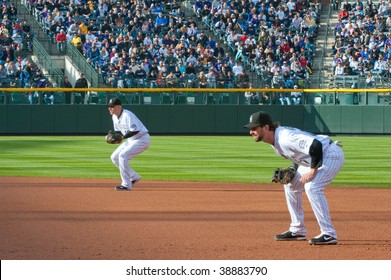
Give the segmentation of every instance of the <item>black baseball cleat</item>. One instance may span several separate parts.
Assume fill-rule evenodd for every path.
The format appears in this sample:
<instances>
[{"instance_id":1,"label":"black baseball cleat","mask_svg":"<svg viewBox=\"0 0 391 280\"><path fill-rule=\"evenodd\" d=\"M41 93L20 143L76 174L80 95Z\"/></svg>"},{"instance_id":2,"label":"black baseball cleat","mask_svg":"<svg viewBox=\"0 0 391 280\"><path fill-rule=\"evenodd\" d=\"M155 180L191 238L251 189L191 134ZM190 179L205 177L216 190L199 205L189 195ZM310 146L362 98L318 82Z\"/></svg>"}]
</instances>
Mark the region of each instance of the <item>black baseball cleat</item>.
<instances>
[{"instance_id":1,"label":"black baseball cleat","mask_svg":"<svg viewBox=\"0 0 391 280\"><path fill-rule=\"evenodd\" d=\"M331 236L326 234L322 234L321 236L315 237L310 240L309 239L309 244L312 245L336 245L337 243L337 239Z\"/></svg>"},{"instance_id":2,"label":"black baseball cleat","mask_svg":"<svg viewBox=\"0 0 391 280\"><path fill-rule=\"evenodd\" d=\"M280 234L275 235L275 240L278 241L299 241L306 240L306 236L304 235L297 234L292 232L288 230L288 231L285 232Z\"/></svg>"},{"instance_id":3,"label":"black baseball cleat","mask_svg":"<svg viewBox=\"0 0 391 280\"><path fill-rule=\"evenodd\" d=\"M133 188L129 188L121 185L120 186L116 186L115 189L115 190L120 191L131 191L132 189Z\"/></svg>"}]
</instances>

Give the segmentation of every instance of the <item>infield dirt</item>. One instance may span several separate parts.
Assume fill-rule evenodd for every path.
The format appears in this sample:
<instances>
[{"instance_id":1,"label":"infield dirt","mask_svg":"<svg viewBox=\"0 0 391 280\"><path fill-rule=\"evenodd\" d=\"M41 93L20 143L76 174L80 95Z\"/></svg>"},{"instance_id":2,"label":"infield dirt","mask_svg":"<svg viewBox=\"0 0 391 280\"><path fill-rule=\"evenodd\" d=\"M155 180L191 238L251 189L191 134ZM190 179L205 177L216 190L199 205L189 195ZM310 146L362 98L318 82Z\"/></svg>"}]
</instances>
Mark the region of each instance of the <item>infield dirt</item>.
<instances>
[{"instance_id":1,"label":"infield dirt","mask_svg":"<svg viewBox=\"0 0 391 280\"><path fill-rule=\"evenodd\" d=\"M152 181L140 181L131 192L118 192L114 190L117 180L9 177L0 177L0 238L1 242L0 259L78 260L92 260L208 260L242 259L255 260L298 260L313 259L370 260L391 259L391 240L390 236L391 220L391 191L383 189L329 187L325 190L334 225L337 230L339 242L336 246L311 246L305 241L278 242L273 239L274 235L288 229L290 219L286 208L283 187L278 185ZM308 239L319 234L319 228L305 196L304 201Z\"/></svg>"}]
</instances>

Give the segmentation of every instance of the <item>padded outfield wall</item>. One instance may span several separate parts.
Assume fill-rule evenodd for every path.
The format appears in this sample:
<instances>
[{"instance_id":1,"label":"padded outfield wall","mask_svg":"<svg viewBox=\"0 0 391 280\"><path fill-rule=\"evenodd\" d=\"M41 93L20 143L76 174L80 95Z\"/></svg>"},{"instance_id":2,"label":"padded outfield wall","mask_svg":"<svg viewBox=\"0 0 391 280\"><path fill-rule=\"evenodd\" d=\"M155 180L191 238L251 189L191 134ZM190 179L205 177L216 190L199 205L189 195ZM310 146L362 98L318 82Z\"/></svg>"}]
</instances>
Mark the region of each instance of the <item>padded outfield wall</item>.
<instances>
[{"instance_id":1,"label":"padded outfield wall","mask_svg":"<svg viewBox=\"0 0 391 280\"><path fill-rule=\"evenodd\" d=\"M285 106L274 105L270 106L248 105L124 105L124 108L131 110L143 121L152 134L245 134L249 132L241 127L248 122L251 114L259 110L269 111L275 121L279 121L283 125L293 126L316 133L335 134L391 134L391 106L363 106L319 105ZM111 118L105 105L41 105L37 106L25 105L0 105L0 134L103 134L113 127Z\"/></svg>"}]
</instances>

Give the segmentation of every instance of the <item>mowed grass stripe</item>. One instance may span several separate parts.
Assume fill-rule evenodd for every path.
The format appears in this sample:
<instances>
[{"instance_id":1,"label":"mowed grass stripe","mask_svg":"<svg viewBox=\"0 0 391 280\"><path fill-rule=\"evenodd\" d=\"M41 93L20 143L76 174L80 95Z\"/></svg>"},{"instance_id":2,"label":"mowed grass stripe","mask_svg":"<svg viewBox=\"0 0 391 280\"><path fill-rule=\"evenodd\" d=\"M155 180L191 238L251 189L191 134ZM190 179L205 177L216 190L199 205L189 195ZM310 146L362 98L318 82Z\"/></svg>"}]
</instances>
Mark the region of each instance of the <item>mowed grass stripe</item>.
<instances>
[{"instance_id":1,"label":"mowed grass stripe","mask_svg":"<svg viewBox=\"0 0 391 280\"><path fill-rule=\"evenodd\" d=\"M255 143L251 136L152 136L151 147L132 161L132 165L147 180L204 181L217 182L269 183L273 170L278 167L289 166L290 162L276 155L269 145L262 143ZM94 178L118 178L118 169L110 162L110 155L116 146L106 144L101 136L1 136L0 141L0 176L32 176L55 177ZM333 185L376 187L389 188L391 161L391 138L386 136L345 136L331 138L342 140L346 159L344 167L333 183Z\"/></svg>"}]
</instances>

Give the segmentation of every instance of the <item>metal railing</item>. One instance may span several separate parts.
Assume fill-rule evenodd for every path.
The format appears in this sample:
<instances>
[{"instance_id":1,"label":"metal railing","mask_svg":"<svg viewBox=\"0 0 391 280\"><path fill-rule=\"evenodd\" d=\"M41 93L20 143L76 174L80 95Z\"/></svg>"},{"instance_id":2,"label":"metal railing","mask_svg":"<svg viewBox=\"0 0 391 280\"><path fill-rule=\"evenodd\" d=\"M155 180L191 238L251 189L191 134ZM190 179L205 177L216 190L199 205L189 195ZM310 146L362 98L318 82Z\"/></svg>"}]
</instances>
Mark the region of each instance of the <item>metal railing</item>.
<instances>
[{"instance_id":1,"label":"metal railing","mask_svg":"<svg viewBox=\"0 0 391 280\"><path fill-rule=\"evenodd\" d=\"M52 83L57 83L57 86L61 86L64 76L63 72L61 70L56 64L54 60L51 57L46 50L39 41L35 38L33 40L33 54L36 56L39 63L45 71L44 75L50 79L48 80L52 80Z\"/></svg>"},{"instance_id":2,"label":"metal railing","mask_svg":"<svg viewBox=\"0 0 391 280\"><path fill-rule=\"evenodd\" d=\"M106 105L108 100L115 97L120 99L124 105L241 105L245 104L257 106L262 105L278 106L284 105L291 106L314 105L326 106L331 105L374 105L387 106L391 105L391 89L377 89L373 88L367 89L360 88L340 89L296 89L244 88L214 88L121 88L78 88L77 90L73 88L14 88L2 88L0 91L0 104L20 105L25 104L38 105L43 104L51 104L58 105L65 104ZM248 92L255 93L255 98L251 97ZM299 100L295 99L299 96Z\"/></svg>"},{"instance_id":3,"label":"metal railing","mask_svg":"<svg viewBox=\"0 0 391 280\"><path fill-rule=\"evenodd\" d=\"M322 83L325 79L324 72L325 74L324 67L324 63L325 59L324 59L327 54L327 45L329 37L330 27L330 21L332 14L332 5L329 5L328 15L327 19L326 28L326 33L323 44L322 48L321 57L319 63L318 71L316 79L316 84L312 84L312 87L317 88L321 88ZM321 5L324 6L326 5Z\"/></svg>"},{"instance_id":4,"label":"metal railing","mask_svg":"<svg viewBox=\"0 0 391 280\"><path fill-rule=\"evenodd\" d=\"M102 79L101 79L100 75L91 64L88 63L85 58L76 47L74 47L71 43L67 42L66 47L66 54L71 60L79 71L83 72L86 79L90 82L90 86L93 87L100 87Z\"/></svg>"}]
</instances>

